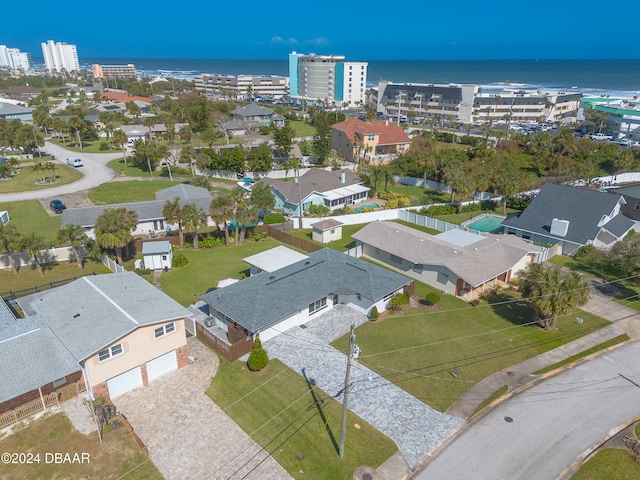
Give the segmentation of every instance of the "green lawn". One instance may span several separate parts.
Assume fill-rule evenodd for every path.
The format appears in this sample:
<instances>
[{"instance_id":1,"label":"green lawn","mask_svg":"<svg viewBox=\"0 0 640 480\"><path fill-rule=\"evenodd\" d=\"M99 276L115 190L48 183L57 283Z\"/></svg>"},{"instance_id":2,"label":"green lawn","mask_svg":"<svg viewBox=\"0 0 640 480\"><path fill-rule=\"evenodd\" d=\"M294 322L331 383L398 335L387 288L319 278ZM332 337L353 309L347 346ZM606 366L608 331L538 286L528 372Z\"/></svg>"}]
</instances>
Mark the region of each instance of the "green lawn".
<instances>
[{"instance_id":1,"label":"green lawn","mask_svg":"<svg viewBox=\"0 0 640 480\"><path fill-rule=\"evenodd\" d=\"M441 192L416 186L410 186L397 184L387 185L387 190L390 191L407 196L410 200L412 206L424 205L428 205L436 203L448 203L450 200L450 195L443 192ZM379 180L378 185L379 191L384 190L384 182Z\"/></svg>"},{"instance_id":2,"label":"green lawn","mask_svg":"<svg viewBox=\"0 0 640 480\"><path fill-rule=\"evenodd\" d=\"M579 310L558 319L558 328L550 333L535 325L529 325L533 312L527 302L518 300L514 293L504 292L490 297L491 305L483 301L479 307L472 307L467 302L444 294L436 312L410 308L404 315L385 316L381 321L370 322L359 327L356 332L361 350L359 361L438 410L444 411L466 391L481 380L495 372L550 350L609 324L604 320ZM434 289L416 281L415 292L420 299ZM332 344L345 352L348 342L346 335ZM460 374L455 379L450 373L455 366ZM579 325L574 319L579 316L585 321ZM510 303L496 305L506 301Z\"/></svg>"},{"instance_id":3,"label":"green lawn","mask_svg":"<svg viewBox=\"0 0 640 480\"><path fill-rule=\"evenodd\" d=\"M128 480L160 480L164 478L150 459L146 457L129 432L123 427L111 429L104 434L102 444L95 432L90 435L84 435L75 430L64 412L41 419L0 441L0 451L11 453L31 453L35 459L38 453L40 461L29 464L3 464L0 469L2 480L86 478L118 480L124 478ZM61 463L47 462L47 453L52 454L56 452L67 453L72 457L75 453L88 455L88 461L81 463Z\"/></svg>"},{"instance_id":4,"label":"green lawn","mask_svg":"<svg viewBox=\"0 0 640 480\"><path fill-rule=\"evenodd\" d=\"M290 125L295 131L295 137L306 137L315 135L316 131L314 127L306 122L298 121L290 121Z\"/></svg>"},{"instance_id":5,"label":"green lawn","mask_svg":"<svg viewBox=\"0 0 640 480\"><path fill-rule=\"evenodd\" d=\"M640 478L640 464L635 463L630 455L627 451L622 449L609 448L601 450L597 453L582 466L571 478L571 480L627 480Z\"/></svg>"},{"instance_id":6,"label":"green lawn","mask_svg":"<svg viewBox=\"0 0 640 480\"><path fill-rule=\"evenodd\" d=\"M485 213L489 213L495 215L502 216L502 209L501 205L491 210L486 210L469 212L460 214L455 214L441 215L435 216L433 217L450 223L461 225L462 223ZM517 210L507 208L507 213L511 213Z\"/></svg>"},{"instance_id":7,"label":"green lawn","mask_svg":"<svg viewBox=\"0 0 640 480\"><path fill-rule=\"evenodd\" d=\"M143 169L138 167L133 164L133 160L129 154L127 156L127 165L125 166L124 158L125 157L111 161L106 165L115 171L117 175L121 176L140 177L154 177L158 178L163 177L169 177L163 174L162 170L156 170L150 175L147 169Z\"/></svg>"},{"instance_id":8,"label":"green lawn","mask_svg":"<svg viewBox=\"0 0 640 480\"><path fill-rule=\"evenodd\" d=\"M61 215L49 215L38 200L27 200L16 202L0 203L0 211L7 210L10 217L10 223L15 226L19 233L24 234L34 232L41 236L49 243L55 244L60 226Z\"/></svg>"},{"instance_id":9,"label":"green lawn","mask_svg":"<svg viewBox=\"0 0 640 480\"><path fill-rule=\"evenodd\" d=\"M155 200L155 193L159 190L183 183L178 181L171 182L168 180L130 180L132 181L112 182L101 185L91 190L88 195L90 200L96 205L103 205L119 203Z\"/></svg>"},{"instance_id":10,"label":"green lawn","mask_svg":"<svg viewBox=\"0 0 640 480\"><path fill-rule=\"evenodd\" d=\"M110 273L110 270L100 262L95 262L87 259L83 270L79 270L76 263L67 262L43 264L45 273L44 277L40 276L35 268L29 266L20 268L17 274L12 273L11 269L4 269L0 270L0 293L6 293L10 291L16 292L25 289L29 289L37 286L41 289L51 288L50 282L55 282L69 279L94 272L98 274L106 273Z\"/></svg>"},{"instance_id":11,"label":"green lawn","mask_svg":"<svg viewBox=\"0 0 640 480\"><path fill-rule=\"evenodd\" d=\"M351 412L347 415L344 456L341 460L338 455L342 405L319 389L311 387L304 378L276 360L270 361L266 374L258 376L251 375L242 362L231 363L221 360L219 369L206 393L258 443L266 449L293 478L350 480L357 468L364 465L376 468L397 451L395 443Z\"/></svg>"},{"instance_id":12,"label":"green lawn","mask_svg":"<svg viewBox=\"0 0 640 480\"><path fill-rule=\"evenodd\" d=\"M342 252L346 251L355 246L355 241L351 236L367 225L365 224L357 224L355 225L344 225L342 228L342 239L324 244L312 240L312 229L295 229L288 233L292 235L309 241L317 245L334 249Z\"/></svg>"},{"instance_id":13,"label":"green lawn","mask_svg":"<svg viewBox=\"0 0 640 480\"><path fill-rule=\"evenodd\" d=\"M82 150L77 142L76 143L75 137L67 136L66 142L59 139L52 138L47 140L66 149L80 153L110 153L121 150L118 145L113 144L113 149L102 150L100 147L102 143L108 143L105 139L101 139L90 141L82 141Z\"/></svg>"},{"instance_id":14,"label":"green lawn","mask_svg":"<svg viewBox=\"0 0 640 480\"><path fill-rule=\"evenodd\" d=\"M280 243L270 238L266 238L258 242L250 239L243 244L226 247L218 247L211 249L202 249L198 250L186 249L180 252L186 256L189 262L186 266L172 269L162 273L161 280L162 290L171 297L183 305L187 306L212 287L216 287L219 280L230 278L239 279L249 275L249 265L241 260L244 258L280 245Z\"/></svg>"},{"instance_id":15,"label":"green lawn","mask_svg":"<svg viewBox=\"0 0 640 480\"><path fill-rule=\"evenodd\" d=\"M82 177L82 173L79 171L66 165L56 163L55 166L54 174L60 178L58 182L39 185L35 183L42 178L43 172L34 170L32 165L26 166L22 161L22 167L17 175L10 180L0 180L0 194L17 192L41 190L59 186L74 182ZM44 176L51 176L51 171L45 171ZM47 159L46 155L43 159ZM38 156L35 160L38 161Z\"/></svg>"}]
</instances>

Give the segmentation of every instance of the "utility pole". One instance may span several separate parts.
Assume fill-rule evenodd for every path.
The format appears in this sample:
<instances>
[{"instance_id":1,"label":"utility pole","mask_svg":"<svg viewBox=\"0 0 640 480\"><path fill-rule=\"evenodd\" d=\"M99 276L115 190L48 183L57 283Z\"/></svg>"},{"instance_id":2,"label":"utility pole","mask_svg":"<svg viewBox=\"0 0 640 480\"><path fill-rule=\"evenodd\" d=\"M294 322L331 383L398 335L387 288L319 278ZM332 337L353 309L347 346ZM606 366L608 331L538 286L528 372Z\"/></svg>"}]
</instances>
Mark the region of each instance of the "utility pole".
<instances>
[{"instance_id":1,"label":"utility pole","mask_svg":"<svg viewBox=\"0 0 640 480\"><path fill-rule=\"evenodd\" d=\"M346 428L348 395L350 371L351 367L351 361L353 353L353 345L355 342L355 336L354 332L355 324L352 324L350 330L349 344L347 358L347 363L343 396L342 418L340 435L339 456L341 459L344 454L344 449Z\"/></svg>"}]
</instances>

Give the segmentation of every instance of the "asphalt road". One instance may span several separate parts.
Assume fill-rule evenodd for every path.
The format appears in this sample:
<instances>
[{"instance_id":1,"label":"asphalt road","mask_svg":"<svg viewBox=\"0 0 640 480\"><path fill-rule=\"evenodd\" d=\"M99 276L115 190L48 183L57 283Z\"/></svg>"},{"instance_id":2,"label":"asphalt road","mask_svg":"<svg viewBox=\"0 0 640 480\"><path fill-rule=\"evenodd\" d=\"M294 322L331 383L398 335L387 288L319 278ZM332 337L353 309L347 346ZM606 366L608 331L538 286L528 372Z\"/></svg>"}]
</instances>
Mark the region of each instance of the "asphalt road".
<instances>
[{"instance_id":1,"label":"asphalt road","mask_svg":"<svg viewBox=\"0 0 640 480\"><path fill-rule=\"evenodd\" d=\"M107 162L122 157L122 152L104 153L97 154L93 153L80 153L68 150L49 142L45 142L45 146L41 150L55 156L56 163L66 164L66 157L76 157L82 159L84 166L77 169L82 172L83 176L79 181L68 184L43 190L4 194L0 194L0 202L8 202L47 198L76 192L92 188L110 181L117 174L107 166Z\"/></svg>"},{"instance_id":2,"label":"asphalt road","mask_svg":"<svg viewBox=\"0 0 640 480\"><path fill-rule=\"evenodd\" d=\"M466 429L438 456L413 478L423 480L429 479L518 480L555 480L574 460L600 443L608 434L640 413L640 342L634 342L578 366L527 390L503 403L477 422Z\"/></svg>"}]
</instances>

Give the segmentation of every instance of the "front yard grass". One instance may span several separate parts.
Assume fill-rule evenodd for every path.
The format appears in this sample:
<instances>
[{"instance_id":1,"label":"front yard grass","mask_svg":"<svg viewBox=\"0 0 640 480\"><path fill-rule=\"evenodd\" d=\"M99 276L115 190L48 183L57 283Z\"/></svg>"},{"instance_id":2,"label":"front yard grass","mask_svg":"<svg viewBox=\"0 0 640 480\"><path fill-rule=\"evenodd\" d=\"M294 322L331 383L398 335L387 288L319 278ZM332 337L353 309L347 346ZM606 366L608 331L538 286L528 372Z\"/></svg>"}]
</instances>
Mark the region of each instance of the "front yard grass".
<instances>
[{"instance_id":1,"label":"front yard grass","mask_svg":"<svg viewBox=\"0 0 640 480\"><path fill-rule=\"evenodd\" d=\"M89 141L82 141L82 150L74 136L67 136L65 141L52 138L47 140L70 151L74 151L80 153L111 153L120 150L119 146L113 144L111 149L103 150L100 148L102 143L108 143L105 139L101 139Z\"/></svg>"},{"instance_id":2,"label":"front yard grass","mask_svg":"<svg viewBox=\"0 0 640 480\"><path fill-rule=\"evenodd\" d=\"M126 164L125 163L124 157L108 162L107 166L115 171L118 176L163 178L163 174L162 170L156 170L150 175L147 169L143 169L134 165L132 154L128 152ZM168 175L165 175L168 179Z\"/></svg>"},{"instance_id":3,"label":"front yard grass","mask_svg":"<svg viewBox=\"0 0 640 480\"><path fill-rule=\"evenodd\" d=\"M121 479L125 477L129 480L162 480L162 476L151 460L145 456L128 431L123 427L112 429L105 434L101 444L96 433L87 436L76 431L64 413L58 413L51 416L41 419L0 441L0 451L12 453L30 453L40 455L40 462L29 464L3 464L0 477L5 480L68 478ZM72 456L76 453L80 455L84 453L89 455L89 462L58 464L46 461L46 453L52 454L58 452Z\"/></svg>"},{"instance_id":4,"label":"front yard grass","mask_svg":"<svg viewBox=\"0 0 640 480\"><path fill-rule=\"evenodd\" d=\"M417 186L394 184L388 184L386 190L403 195L408 197L412 206L427 205L443 203L449 203L450 199L450 194ZM384 181L379 179L378 184L379 191L384 191Z\"/></svg>"},{"instance_id":5,"label":"front yard grass","mask_svg":"<svg viewBox=\"0 0 640 480\"><path fill-rule=\"evenodd\" d=\"M497 371L538 355L606 326L609 322L579 310L558 319L557 328L549 333L531 322L533 313L528 303L519 299L515 293L503 291L490 297L490 303L483 301L479 307L472 307L466 302L449 295L443 295L437 310L429 311L410 307L403 315L383 315L382 319L359 326L356 332L361 352L357 360L439 411L444 411L465 392L479 381ZM423 299L432 288L420 282L415 282L415 295ZM345 352L349 341L346 335L332 344ZM585 319L581 325L575 322L576 316ZM457 368L457 377L452 374L453 368Z\"/></svg>"},{"instance_id":6,"label":"front yard grass","mask_svg":"<svg viewBox=\"0 0 640 480\"><path fill-rule=\"evenodd\" d=\"M6 210L9 214L10 220L10 224L14 225L21 235L25 235L33 231L44 238L45 242L55 244L60 227L61 215L54 215L50 216L42 205L38 200L25 200L14 202L0 203L0 211Z\"/></svg>"},{"instance_id":7,"label":"front yard grass","mask_svg":"<svg viewBox=\"0 0 640 480\"><path fill-rule=\"evenodd\" d=\"M31 160L26 165L23 161L19 172L9 180L0 180L0 194L42 190L57 187L71 183L81 178L82 174L80 171L62 164L55 163L54 174L59 177L59 181L55 183L48 183L40 185L35 183L41 179L43 175L47 177L53 173L50 171L43 172L34 170ZM40 161L37 156L34 161ZM45 160L49 157L41 157Z\"/></svg>"},{"instance_id":8,"label":"front yard grass","mask_svg":"<svg viewBox=\"0 0 640 480\"><path fill-rule=\"evenodd\" d=\"M294 478L352 479L355 469L364 465L376 468L397 451L395 443L350 411L347 417L344 456L341 460L338 455L342 405L321 390L310 386L304 378L276 360L270 360L266 374L258 376L251 375L242 362L231 363L221 360L219 369L206 393L283 467Z\"/></svg>"},{"instance_id":9,"label":"front yard grass","mask_svg":"<svg viewBox=\"0 0 640 480\"><path fill-rule=\"evenodd\" d=\"M640 478L640 464L635 463L630 454L625 449L607 448L598 452L581 467L571 478L571 480L600 480L604 479L611 480L627 480Z\"/></svg>"},{"instance_id":10,"label":"front yard grass","mask_svg":"<svg viewBox=\"0 0 640 480\"><path fill-rule=\"evenodd\" d=\"M311 125L305 122L299 121L290 121L290 125L295 131L295 137L307 137L312 136L316 134L315 128Z\"/></svg>"},{"instance_id":11,"label":"front yard grass","mask_svg":"<svg viewBox=\"0 0 640 480\"><path fill-rule=\"evenodd\" d=\"M132 181L112 182L106 183L92 189L88 195L94 205L107 205L119 203L155 200L155 193L159 190L183 183L178 181L160 180L130 180Z\"/></svg>"}]
</instances>

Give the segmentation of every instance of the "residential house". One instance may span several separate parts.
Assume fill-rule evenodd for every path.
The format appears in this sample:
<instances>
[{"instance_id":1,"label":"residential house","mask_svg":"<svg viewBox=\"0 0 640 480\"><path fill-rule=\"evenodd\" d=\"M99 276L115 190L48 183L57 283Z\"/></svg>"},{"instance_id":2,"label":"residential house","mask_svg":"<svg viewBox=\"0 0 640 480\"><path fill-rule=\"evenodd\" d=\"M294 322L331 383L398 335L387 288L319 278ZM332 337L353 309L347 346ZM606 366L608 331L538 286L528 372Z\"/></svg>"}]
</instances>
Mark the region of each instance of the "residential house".
<instances>
[{"instance_id":1,"label":"residential house","mask_svg":"<svg viewBox=\"0 0 640 480\"><path fill-rule=\"evenodd\" d=\"M275 196L275 209L283 212L288 215L294 215L299 216L301 212L308 211L311 205L323 205L332 210L364 202L368 197L369 188L364 185L364 181L353 172L346 169L331 171L313 168L309 170L298 178L290 181L284 181L267 178L261 180L269 185Z\"/></svg>"},{"instance_id":2,"label":"residential house","mask_svg":"<svg viewBox=\"0 0 640 480\"><path fill-rule=\"evenodd\" d=\"M0 412L15 408L27 402L40 399L43 405L50 406L48 394L68 389L73 396L87 389L93 398L100 396L112 399L138 386L146 385L163 374L188 364L185 319L192 317L190 312L132 271L115 274L85 276L68 284L17 300L27 317L15 318L4 302L0 302L0 365Z\"/></svg>"},{"instance_id":3,"label":"residential house","mask_svg":"<svg viewBox=\"0 0 640 480\"><path fill-rule=\"evenodd\" d=\"M24 122L31 122L33 118L32 114L34 109L29 107L25 107L20 105L16 105L12 103L4 102L0 98L0 118L8 121L17 120Z\"/></svg>"},{"instance_id":4,"label":"residential house","mask_svg":"<svg viewBox=\"0 0 640 480\"><path fill-rule=\"evenodd\" d=\"M232 119L240 122L244 125L245 130L252 129L258 129L261 127L268 127L272 125L278 126L283 126L285 122L285 118L269 109L253 103L252 103L236 109L230 112Z\"/></svg>"},{"instance_id":5,"label":"residential house","mask_svg":"<svg viewBox=\"0 0 640 480\"><path fill-rule=\"evenodd\" d=\"M210 317L203 324L198 323L196 327L198 337L215 348L228 359L233 360L250 351L254 340L258 335L262 341L275 337L287 329L304 324L338 304L345 304L362 313L369 314L374 305L379 311L384 311L390 298L412 287L411 280L406 277L328 248L308 254L307 258L270 272L265 271L236 283L204 294L201 298L207 304Z\"/></svg>"},{"instance_id":6,"label":"residential house","mask_svg":"<svg viewBox=\"0 0 640 480\"><path fill-rule=\"evenodd\" d=\"M331 148L350 162L358 162L363 161L368 164L379 164L388 163L399 155L409 151L411 140L402 128L392 123L386 122L365 122L356 118L350 118L332 126Z\"/></svg>"},{"instance_id":7,"label":"residential house","mask_svg":"<svg viewBox=\"0 0 640 480\"><path fill-rule=\"evenodd\" d=\"M167 230L178 227L167 222L162 213L167 200L171 200L178 197L182 206L192 203L204 210L208 214L211 201L218 193L209 191L205 188L184 184L179 184L156 192L156 200L139 202L133 202L84 207L68 208L63 211L61 222L61 229L71 224L82 226L89 237L94 239L94 228L97 218L106 210L112 208L124 208L135 211L138 215L138 224L132 235L145 235L151 237L165 235ZM212 227L215 223L209 218L208 222Z\"/></svg>"},{"instance_id":8,"label":"residential house","mask_svg":"<svg viewBox=\"0 0 640 480\"><path fill-rule=\"evenodd\" d=\"M542 188L530 204L522 213L510 215L501 223L505 232L539 244L558 245L558 254L574 255L579 247L586 245L593 245L598 248L608 248L624 237L634 227L634 222L621 213L621 208L627 203L622 195L604 193L599 191L547 183Z\"/></svg>"},{"instance_id":9,"label":"residential house","mask_svg":"<svg viewBox=\"0 0 640 480\"><path fill-rule=\"evenodd\" d=\"M615 195L622 195L625 201L625 203L621 205L621 213L627 217L635 221L640 221L640 182L631 183L614 187L606 187L606 192Z\"/></svg>"},{"instance_id":10,"label":"residential house","mask_svg":"<svg viewBox=\"0 0 640 480\"><path fill-rule=\"evenodd\" d=\"M539 261L541 248L530 244L514 236L500 235L481 235L455 229L434 236L410 227L390 222L372 222L353 235L364 256L447 293L472 300L487 291L504 285L530 264Z\"/></svg>"},{"instance_id":11,"label":"residential house","mask_svg":"<svg viewBox=\"0 0 640 480\"><path fill-rule=\"evenodd\" d=\"M147 241L142 243L142 253L145 269L154 270L159 270L163 269L167 270L172 267L172 244L168 241Z\"/></svg>"}]
</instances>

